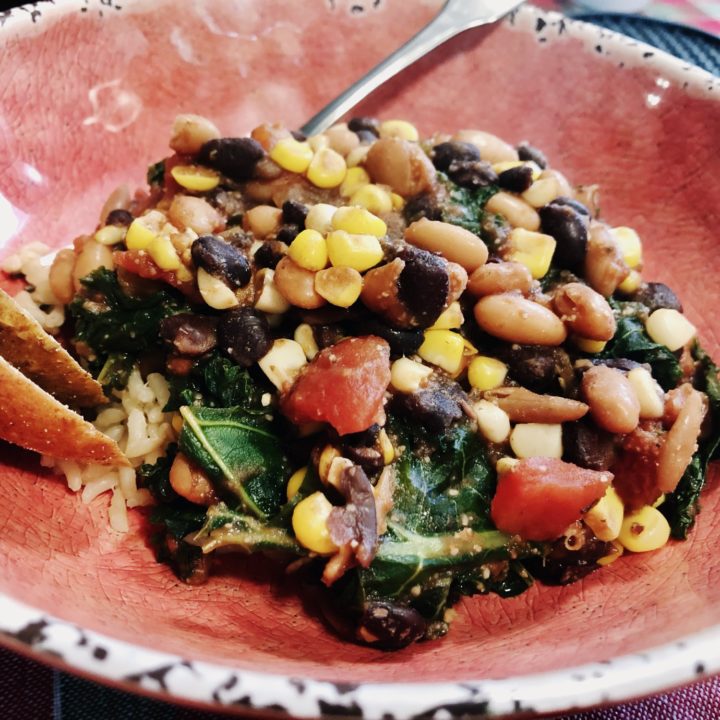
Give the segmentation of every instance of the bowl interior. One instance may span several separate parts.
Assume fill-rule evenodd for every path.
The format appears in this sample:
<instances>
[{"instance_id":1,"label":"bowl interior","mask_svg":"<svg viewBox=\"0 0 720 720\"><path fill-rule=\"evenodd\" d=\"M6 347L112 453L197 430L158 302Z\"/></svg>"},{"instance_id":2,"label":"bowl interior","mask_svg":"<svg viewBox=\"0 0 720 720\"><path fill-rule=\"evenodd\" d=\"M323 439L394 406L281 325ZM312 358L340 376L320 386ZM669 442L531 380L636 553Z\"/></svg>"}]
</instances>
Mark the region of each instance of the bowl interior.
<instances>
[{"instance_id":1,"label":"bowl interior","mask_svg":"<svg viewBox=\"0 0 720 720\"><path fill-rule=\"evenodd\" d=\"M658 554L631 556L567 588L536 587L517 599L477 598L464 601L447 639L388 654L344 643L327 630L312 607L298 598L292 580L265 563L238 557L204 587L186 587L152 559L145 518L134 515L130 534L118 536L107 529L104 499L85 506L26 454L0 445L4 501L0 505L0 591L80 625L143 646L245 668L323 679L362 681L455 680L502 677L577 665L651 647L720 622L720 557L714 551L720 519L718 483L712 478L697 528L688 542L673 544ZM121 182L142 185L146 166L165 155L170 123L177 112L190 111L213 117L226 135L243 134L264 119L296 126L424 24L440 7L440 1L287 3L280 0L189 1L124 3L121 11L95 4L38 24L39 30L6 39L3 50L4 86L0 99L0 252L5 255L21 242L40 240L59 247L93 226L105 197ZM540 24L529 10L499 27L470 31L400 75L362 104L357 113L414 119L423 133L478 126L515 143L528 138L577 184L601 183L603 216L614 224L634 226L646 244L646 277L668 283L678 292L708 351L720 358L719 323L710 308L717 302L720 255L715 251L718 213L720 103L647 64L631 63L618 43L606 38L596 51L586 48L577 30Z\"/></svg>"}]
</instances>

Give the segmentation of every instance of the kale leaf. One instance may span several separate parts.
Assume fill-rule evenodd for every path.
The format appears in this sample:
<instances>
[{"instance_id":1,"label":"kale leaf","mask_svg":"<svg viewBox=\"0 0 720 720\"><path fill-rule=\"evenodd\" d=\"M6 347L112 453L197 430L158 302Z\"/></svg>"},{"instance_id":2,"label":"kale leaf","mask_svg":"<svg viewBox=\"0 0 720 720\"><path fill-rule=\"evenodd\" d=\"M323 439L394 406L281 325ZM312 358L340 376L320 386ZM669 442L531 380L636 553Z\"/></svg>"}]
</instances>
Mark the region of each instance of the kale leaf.
<instances>
[{"instance_id":1,"label":"kale leaf","mask_svg":"<svg viewBox=\"0 0 720 720\"><path fill-rule=\"evenodd\" d=\"M499 188L495 185L473 188L462 187L452 182L442 173L438 173L438 178L446 188L447 194L447 199L442 208L442 220L451 223L458 225L482 237L483 233L483 223L486 218L486 214L484 209L487 202L492 196L498 192Z\"/></svg>"},{"instance_id":2,"label":"kale leaf","mask_svg":"<svg viewBox=\"0 0 720 720\"><path fill-rule=\"evenodd\" d=\"M162 160L149 166L147 172L147 182L149 186L157 185L159 186L163 184L165 172L165 161Z\"/></svg>"},{"instance_id":3,"label":"kale leaf","mask_svg":"<svg viewBox=\"0 0 720 720\"><path fill-rule=\"evenodd\" d=\"M179 440L180 449L205 472L213 483L221 490L237 499L247 510L258 518L265 519L278 512L284 499L286 482L289 475L289 462L283 451L280 437L274 433L272 423L262 415L250 414L240 407L222 408L211 408L183 406L180 411L185 422Z\"/></svg>"},{"instance_id":4,"label":"kale leaf","mask_svg":"<svg viewBox=\"0 0 720 720\"><path fill-rule=\"evenodd\" d=\"M183 405L214 407L242 407L245 411L255 413L265 413L260 401L264 390L252 376L249 371L214 351L207 357L196 362L188 375L170 377L171 396L164 411L178 410Z\"/></svg>"},{"instance_id":5,"label":"kale leaf","mask_svg":"<svg viewBox=\"0 0 720 720\"><path fill-rule=\"evenodd\" d=\"M163 318L189 310L182 295L169 288L158 291L146 297L131 297L125 294L118 282L116 272L100 267L81 280L85 290L73 300L69 307L75 322L75 340L85 342L97 355L103 364L109 355L117 353L135 358L150 348L160 345L159 324Z\"/></svg>"},{"instance_id":6,"label":"kale leaf","mask_svg":"<svg viewBox=\"0 0 720 720\"><path fill-rule=\"evenodd\" d=\"M665 501L659 508L668 519L673 537L680 539L686 539L700 509L699 498L705 484L709 462L717 456L720 445L720 381L718 368L706 352L696 343L693 352L694 357L698 363L698 373L695 385L708 395L711 432L700 440L698 449L674 492L668 495Z\"/></svg>"},{"instance_id":7,"label":"kale leaf","mask_svg":"<svg viewBox=\"0 0 720 720\"><path fill-rule=\"evenodd\" d=\"M651 365L653 376L666 391L676 387L682 375L679 359L666 347L651 340L646 331L642 320L636 315L624 314L631 307L623 303L612 303L616 312L617 324L616 333L603 352L600 357L613 358L624 358Z\"/></svg>"}]
</instances>

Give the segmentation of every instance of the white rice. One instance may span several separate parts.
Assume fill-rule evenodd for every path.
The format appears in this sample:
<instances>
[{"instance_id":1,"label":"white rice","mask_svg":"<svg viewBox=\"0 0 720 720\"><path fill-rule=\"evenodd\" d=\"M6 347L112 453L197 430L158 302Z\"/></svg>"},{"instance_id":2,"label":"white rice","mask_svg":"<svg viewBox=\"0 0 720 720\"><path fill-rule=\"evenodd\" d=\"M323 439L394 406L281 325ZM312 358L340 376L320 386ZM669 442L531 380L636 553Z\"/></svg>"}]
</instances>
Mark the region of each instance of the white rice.
<instances>
[{"instance_id":1,"label":"white rice","mask_svg":"<svg viewBox=\"0 0 720 720\"><path fill-rule=\"evenodd\" d=\"M136 469L144 463L153 463L164 454L168 443L176 439L172 424L173 416L180 414L162 412L170 396L169 384L161 374L153 373L144 382L137 367L132 372L125 390L114 392L114 401L100 412L93 424L101 431L115 440L133 466L121 468L98 465L82 465L69 461L55 460L45 456L42 460L43 465L64 476L70 489L81 494L83 503L90 503L100 496L112 491L108 510L110 525L117 532L128 532L127 507L136 507L151 504L152 498L148 490L137 488Z\"/></svg>"}]
</instances>

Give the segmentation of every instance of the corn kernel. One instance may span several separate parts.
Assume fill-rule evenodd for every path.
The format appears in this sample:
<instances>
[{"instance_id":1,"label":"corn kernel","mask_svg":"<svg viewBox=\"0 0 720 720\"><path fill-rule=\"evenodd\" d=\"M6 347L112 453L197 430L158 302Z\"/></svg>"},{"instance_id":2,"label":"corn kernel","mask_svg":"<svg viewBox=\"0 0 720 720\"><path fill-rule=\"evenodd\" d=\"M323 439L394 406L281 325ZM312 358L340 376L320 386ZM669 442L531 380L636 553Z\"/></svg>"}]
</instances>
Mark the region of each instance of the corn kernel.
<instances>
[{"instance_id":1,"label":"corn kernel","mask_svg":"<svg viewBox=\"0 0 720 720\"><path fill-rule=\"evenodd\" d=\"M239 301L235 293L221 280L208 273L200 267L197 271L197 283L200 294L207 305L215 309L222 310L238 306Z\"/></svg>"},{"instance_id":2,"label":"corn kernel","mask_svg":"<svg viewBox=\"0 0 720 720\"><path fill-rule=\"evenodd\" d=\"M694 338L697 332L693 324L682 314L675 309L661 308L651 313L646 322L646 330L651 339L658 344L664 345L673 352L681 348Z\"/></svg>"},{"instance_id":3,"label":"corn kernel","mask_svg":"<svg viewBox=\"0 0 720 720\"><path fill-rule=\"evenodd\" d=\"M181 264L178 254L169 238L165 236L156 236L150 243L147 248L148 253L158 267L163 270L170 271L177 270Z\"/></svg>"},{"instance_id":4,"label":"corn kernel","mask_svg":"<svg viewBox=\"0 0 720 720\"><path fill-rule=\"evenodd\" d=\"M463 337L464 349L464 357L470 357L474 356L478 354L478 350L467 338ZM433 327L429 329L434 329Z\"/></svg>"},{"instance_id":5,"label":"corn kernel","mask_svg":"<svg viewBox=\"0 0 720 720\"><path fill-rule=\"evenodd\" d=\"M315 230L309 230L307 229L302 231L294 238L289 247L287 254L300 266L306 269L314 271L320 270L326 267L328 260L328 254L326 241L321 233Z\"/></svg>"},{"instance_id":6,"label":"corn kernel","mask_svg":"<svg viewBox=\"0 0 720 720\"><path fill-rule=\"evenodd\" d=\"M627 373L627 378L631 385L640 404L640 418L645 419L658 419L664 416L664 392L648 370L642 367L638 367L631 370Z\"/></svg>"},{"instance_id":7,"label":"corn kernel","mask_svg":"<svg viewBox=\"0 0 720 720\"><path fill-rule=\"evenodd\" d=\"M518 458L540 457L550 457L561 458L563 453L562 438L562 424L520 423L515 425L510 435L510 444L513 451Z\"/></svg>"},{"instance_id":8,"label":"corn kernel","mask_svg":"<svg viewBox=\"0 0 720 720\"><path fill-rule=\"evenodd\" d=\"M329 233L332 229L332 219L337 209L336 206L324 203L319 203L310 207L305 219L305 228L315 230L323 234Z\"/></svg>"},{"instance_id":9,"label":"corn kernel","mask_svg":"<svg viewBox=\"0 0 720 720\"><path fill-rule=\"evenodd\" d=\"M383 427L378 434L378 441L383 458L384 465L389 465L395 458L395 450L389 437Z\"/></svg>"},{"instance_id":10,"label":"corn kernel","mask_svg":"<svg viewBox=\"0 0 720 720\"><path fill-rule=\"evenodd\" d=\"M389 213L392 209L392 201L390 191L384 187L376 184L367 184L355 191L350 199L351 205L364 207L373 214L380 214Z\"/></svg>"},{"instance_id":11,"label":"corn kernel","mask_svg":"<svg viewBox=\"0 0 720 720\"><path fill-rule=\"evenodd\" d=\"M344 206L336 209L332 219L332 225L335 230L343 230L349 233L359 235L372 235L378 237L384 237L387 232L387 227L386 223L363 207Z\"/></svg>"},{"instance_id":12,"label":"corn kernel","mask_svg":"<svg viewBox=\"0 0 720 720\"><path fill-rule=\"evenodd\" d=\"M316 152L309 165L306 174L309 181L317 187L326 189L333 188L340 186L345 177L347 168L345 158L330 147L322 148Z\"/></svg>"},{"instance_id":13,"label":"corn kernel","mask_svg":"<svg viewBox=\"0 0 720 720\"><path fill-rule=\"evenodd\" d=\"M596 354L602 352L606 346L608 342L593 340L576 335L572 337L573 344L583 352L590 354Z\"/></svg>"},{"instance_id":14,"label":"corn kernel","mask_svg":"<svg viewBox=\"0 0 720 720\"><path fill-rule=\"evenodd\" d=\"M668 522L662 513L654 507L646 506L625 516L618 539L624 548L632 552L646 552L656 550L665 545L669 539L670 529Z\"/></svg>"},{"instance_id":15,"label":"corn kernel","mask_svg":"<svg viewBox=\"0 0 720 720\"><path fill-rule=\"evenodd\" d=\"M331 465L334 459L340 457L340 451L335 447L333 445L327 444L321 452L318 461L318 474L320 479L323 483L327 483L329 471Z\"/></svg>"},{"instance_id":16,"label":"corn kernel","mask_svg":"<svg viewBox=\"0 0 720 720\"><path fill-rule=\"evenodd\" d=\"M482 391L491 390L501 386L504 382L509 368L501 361L491 357L485 356L478 356L470 361L468 369L468 380L471 386L476 389Z\"/></svg>"},{"instance_id":17,"label":"corn kernel","mask_svg":"<svg viewBox=\"0 0 720 720\"><path fill-rule=\"evenodd\" d=\"M125 238L127 228L120 226L108 225L99 229L94 235L94 239L102 245L111 246L121 243Z\"/></svg>"},{"instance_id":18,"label":"corn kernel","mask_svg":"<svg viewBox=\"0 0 720 720\"><path fill-rule=\"evenodd\" d=\"M634 229L627 227L617 227L610 230L613 236L622 253L625 263L631 268L637 268L642 262L642 243L637 233Z\"/></svg>"},{"instance_id":19,"label":"corn kernel","mask_svg":"<svg viewBox=\"0 0 720 720\"><path fill-rule=\"evenodd\" d=\"M402 357L392 363L391 370L391 385L398 391L403 393L410 394L417 391L425 384L432 374L432 369L418 362L406 357Z\"/></svg>"},{"instance_id":20,"label":"corn kernel","mask_svg":"<svg viewBox=\"0 0 720 720\"><path fill-rule=\"evenodd\" d=\"M308 168L313 158L313 150L307 142L301 142L290 136L279 139L269 153L272 160L276 162L279 166L286 170L297 173L304 173Z\"/></svg>"},{"instance_id":21,"label":"corn kernel","mask_svg":"<svg viewBox=\"0 0 720 720\"><path fill-rule=\"evenodd\" d=\"M193 281L193 276L189 269L185 265L181 265L175 272L176 277L179 282L186 283Z\"/></svg>"},{"instance_id":22,"label":"corn kernel","mask_svg":"<svg viewBox=\"0 0 720 720\"><path fill-rule=\"evenodd\" d=\"M353 467L353 463L348 458L342 457L335 457L330 464L327 475L327 484L341 491L342 486L341 482L344 471Z\"/></svg>"},{"instance_id":23,"label":"corn kernel","mask_svg":"<svg viewBox=\"0 0 720 720\"><path fill-rule=\"evenodd\" d=\"M350 267L338 266L316 272L314 286L316 292L331 304L340 307L347 308L354 304L360 296L363 285L363 279L358 271Z\"/></svg>"},{"instance_id":24,"label":"corn kernel","mask_svg":"<svg viewBox=\"0 0 720 720\"><path fill-rule=\"evenodd\" d=\"M314 135L307 138L307 141L313 151L316 153L321 149L329 147L330 143L328 137L324 134L320 134Z\"/></svg>"},{"instance_id":25,"label":"corn kernel","mask_svg":"<svg viewBox=\"0 0 720 720\"><path fill-rule=\"evenodd\" d=\"M349 168L360 166L365 160L370 148L370 144L365 144L357 147L350 151L346 158L346 163Z\"/></svg>"},{"instance_id":26,"label":"corn kernel","mask_svg":"<svg viewBox=\"0 0 720 720\"><path fill-rule=\"evenodd\" d=\"M622 545L616 540L615 540L610 543L610 547L607 554L596 561L599 566L606 566L612 564L616 560L623 555L624 549Z\"/></svg>"},{"instance_id":27,"label":"corn kernel","mask_svg":"<svg viewBox=\"0 0 720 720\"><path fill-rule=\"evenodd\" d=\"M495 443L501 443L508 439L511 431L510 419L506 412L494 404L485 400L480 400L473 405L479 431L488 441Z\"/></svg>"},{"instance_id":28,"label":"corn kernel","mask_svg":"<svg viewBox=\"0 0 720 720\"><path fill-rule=\"evenodd\" d=\"M556 178L551 176L549 177L540 177L533 182L529 189L521 194L522 199L534 208L541 208L554 200L562 194L562 190Z\"/></svg>"},{"instance_id":29,"label":"corn kernel","mask_svg":"<svg viewBox=\"0 0 720 720\"><path fill-rule=\"evenodd\" d=\"M335 267L344 266L363 272L378 264L383 259L383 251L378 239L374 235L366 234L351 234L343 230L336 230L329 233L326 239L330 263Z\"/></svg>"},{"instance_id":30,"label":"corn kernel","mask_svg":"<svg viewBox=\"0 0 720 720\"><path fill-rule=\"evenodd\" d=\"M419 133L415 126L408 122L403 120L388 120L381 123L379 129L379 134L381 138L398 138L415 142L419 140Z\"/></svg>"},{"instance_id":31,"label":"corn kernel","mask_svg":"<svg viewBox=\"0 0 720 720\"><path fill-rule=\"evenodd\" d=\"M584 520L598 539L608 542L617 539L620 533L624 515L624 504L613 487L608 487L603 497L585 513Z\"/></svg>"},{"instance_id":32,"label":"corn kernel","mask_svg":"<svg viewBox=\"0 0 720 720\"><path fill-rule=\"evenodd\" d=\"M143 250L147 248L152 241L160 232L167 221L165 215L159 211L153 210L138 218L133 221L128 228L125 239L126 246L130 250Z\"/></svg>"},{"instance_id":33,"label":"corn kernel","mask_svg":"<svg viewBox=\"0 0 720 720\"><path fill-rule=\"evenodd\" d=\"M520 461L516 458L505 456L498 459L495 468L498 475L511 470L515 468Z\"/></svg>"},{"instance_id":34,"label":"corn kernel","mask_svg":"<svg viewBox=\"0 0 720 720\"><path fill-rule=\"evenodd\" d=\"M663 492L658 498L652 505L652 507L657 508L662 505L665 501L666 500L666 496Z\"/></svg>"},{"instance_id":35,"label":"corn kernel","mask_svg":"<svg viewBox=\"0 0 720 720\"><path fill-rule=\"evenodd\" d=\"M286 491L287 500L291 501L299 491L303 483L307 473L307 467L303 467L294 472L289 479L287 484Z\"/></svg>"},{"instance_id":36,"label":"corn kernel","mask_svg":"<svg viewBox=\"0 0 720 720\"><path fill-rule=\"evenodd\" d=\"M281 338L275 340L269 351L257 363L268 378L278 389L282 390L291 385L301 370L308 363L305 354L299 343L289 339Z\"/></svg>"},{"instance_id":37,"label":"corn kernel","mask_svg":"<svg viewBox=\"0 0 720 720\"><path fill-rule=\"evenodd\" d=\"M400 195L394 192L391 192L392 209L396 211L402 211L405 205L405 199Z\"/></svg>"},{"instance_id":38,"label":"corn kernel","mask_svg":"<svg viewBox=\"0 0 720 720\"><path fill-rule=\"evenodd\" d=\"M542 278L548 272L556 246L556 241L552 236L515 227L510 233L508 240L509 253L505 259L521 263L529 269L534 279Z\"/></svg>"},{"instance_id":39,"label":"corn kernel","mask_svg":"<svg viewBox=\"0 0 720 720\"><path fill-rule=\"evenodd\" d=\"M306 323L301 323L296 328L294 332L294 340L299 343L305 353L306 358L310 361L318 354L319 350L312 327Z\"/></svg>"},{"instance_id":40,"label":"corn kernel","mask_svg":"<svg viewBox=\"0 0 720 720\"><path fill-rule=\"evenodd\" d=\"M357 190L366 185L371 183L371 178L365 169L361 167L350 167L347 171L344 179L340 187L340 195L343 197L351 197Z\"/></svg>"},{"instance_id":41,"label":"corn kernel","mask_svg":"<svg viewBox=\"0 0 720 720\"><path fill-rule=\"evenodd\" d=\"M464 317L459 302L455 301L448 306L440 315L430 329L458 329L463 325Z\"/></svg>"},{"instance_id":42,"label":"corn kernel","mask_svg":"<svg viewBox=\"0 0 720 720\"><path fill-rule=\"evenodd\" d=\"M624 280L619 284L617 289L622 293L628 295L632 294L638 290L642 282L642 275L636 270L631 270Z\"/></svg>"},{"instance_id":43,"label":"corn kernel","mask_svg":"<svg viewBox=\"0 0 720 720\"><path fill-rule=\"evenodd\" d=\"M292 525L297 541L307 549L320 555L332 555L337 551L337 547L330 537L327 522L333 506L322 492L317 491L298 503L293 512L292 519Z\"/></svg>"},{"instance_id":44,"label":"corn kernel","mask_svg":"<svg viewBox=\"0 0 720 720\"><path fill-rule=\"evenodd\" d=\"M256 287L259 287L259 294L255 303L255 308L260 311L274 315L279 315L289 310L290 304L278 290L274 280L274 270L267 268L262 268L256 275Z\"/></svg>"},{"instance_id":45,"label":"corn kernel","mask_svg":"<svg viewBox=\"0 0 720 720\"><path fill-rule=\"evenodd\" d=\"M424 360L441 368L452 375L460 371L463 366L465 346L461 335L449 330L425 330L424 335L424 340L418 351L418 355Z\"/></svg>"},{"instance_id":46,"label":"corn kernel","mask_svg":"<svg viewBox=\"0 0 720 720\"><path fill-rule=\"evenodd\" d=\"M190 165L176 165L170 171L172 176L178 185L189 190L197 192L205 192L213 189L218 186L220 179L218 174L210 169L205 167Z\"/></svg>"}]
</instances>

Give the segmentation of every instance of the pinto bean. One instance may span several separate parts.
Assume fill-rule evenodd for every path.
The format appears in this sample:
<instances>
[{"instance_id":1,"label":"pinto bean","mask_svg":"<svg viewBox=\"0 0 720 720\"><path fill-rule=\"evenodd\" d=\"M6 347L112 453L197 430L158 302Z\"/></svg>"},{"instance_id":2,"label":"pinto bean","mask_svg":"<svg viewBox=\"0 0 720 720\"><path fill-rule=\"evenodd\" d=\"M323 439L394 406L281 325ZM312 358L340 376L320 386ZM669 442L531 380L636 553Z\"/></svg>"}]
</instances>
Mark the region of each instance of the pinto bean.
<instances>
[{"instance_id":1,"label":"pinto bean","mask_svg":"<svg viewBox=\"0 0 720 720\"><path fill-rule=\"evenodd\" d=\"M206 142L220 138L220 131L209 119L195 114L179 114L174 120L169 144L171 149L181 154L193 155L199 152L202 147Z\"/></svg>"},{"instance_id":2,"label":"pinto bean","mask_svg":"<svg viewBox=\"0 0 720 720\"><path fill-rule=\"evenodd\" d=\"M178 495L193 503L205 506L209 506L217 501L213 488L205 473L182 453L177 453L170 470L169 480L172 487Z\"/></svg>"},{"instance_id":3,"label":"pinto bean","mask_svg":"<svg viewBox=\"0 0 720 720\"><path fill-rule=\"evenodd\" d=\"M556 293L553 300L555 310L566 324L576 333L582 337L593 340L604 341L609 340L615 335L616 323L612 309L604 297L589 287L580 283L569 283L560 287Z\"/></svg>"},{"instance_id":4,"label":"pinto bean","mask_svg":"<svg viewBox=\"0 0 720 720\"><path fill-rule=\"evenodd\" d=\"M470 273L485 263L488 256L488 249L482 240L475 234L459 226L447 222L428 220L424 218L411 224L405 231L405 237L408 242L430 252L437 252L448 260L459 264Z\"/></svg>"},{"instance_id":5,"label":"pinto bean","mask_svg":"<svg viewBox=\"0 0 720 720\"><path fill-rule=\"evenodd\" d=\"M663 493L673 492L691 460L697 446L697 441L706 410L702 394L695 390L690 390L675 421L666 436L658 457L658 487Z\"/></svg>"},{"instance_id":6,"label":"pinto bean","mask_svg":"<svg viewBox=\"0 0 720 720\"><path fill-rule=\"evenodd\" d=\"M518 152L510 145L498 137L488 132L476 130L460 130L453 136L452 140L474 144L478 148L482 159L491 163L497 163L509 161L516 161L519 159Z\"/></svg>"},{"instance_id":7,"label":"pinto bean","mask_svg":"<svg viewBox=\"0 0 720 720\"><path fill-rule=\"evenodd\" d=\"M268 205L257 205L246 212L243 218L243 228L248 231L253 233L256 238L263 239L272 234L276 233L280 226L283 215L282 209Z\"/></svg>"},{"instance_id":8,"label":"pinto bean","mask_svg":"<svg viewBox=\"0 0 720 720\"><path fill-rule=\"evenodd\" d=\"M498 214L504 217L513 227L517 227L532 231L537 231L540 227L540 217L536 210L521 198L506 192L498 192L489 199L486 205L487 212Z\"/></svg>"},{"instance_id":9,"label":"pinto bean","mask_svg":"<svg viewBox=\"0 0 720 720\"><path fill-rule=\"evenodd\" d=\"M501 263L489 263L481 266L473 272L468 281L467 290L473 295L478 297L516 291L526 294L532 289L533 280L532 275L525 265L515 262L503 262Z\"/></svg>"},{"instance_id":10,"label":"pinto bean","mask_svg":"<svg viewBox=\"0 0 720 720\"><path fill-rule=\"evenodd\" d=\"M274 281L279 293L292 305L305 309L316 309L326 304L326 300L315 291L315 273L298 265L289 257L285 255L275 268Z\"/></svg>"},{"instance_id":11,"label":"pinto bean","mask_svg":"<svg viewBox=\"0 0 720 720\"><path fill-rule=\"evenodd\" d=\"M73 273L75 262L75 252L71 249L63 249L58 252L54 259L49 272L49 283L53 294L61 303L66 304L72 300L75 292Z\"/></svg>"},{"instance_id":12,"label":"pinto bean","mask_svg":"<svg viewBox=\"0 0 720 720\"><path fill-rule=\"evenodd\" d=\"M223 220L219 212L203 198L184 195L176 195L173 200L168 211L168 218L179 230L191 229L199 235L207 235L222 228Z\"/></svg>"},{"instance_id":13,"label":"pinto bean","mask_svg":"<svg viewBox=\"0 0 720 720\"><path fill-rule=\"evenodd\" d=\"M72 275L74 288L77 293L81 288L80 280L95 270L101 267L113 269L113 249L92 239L87 239L83 244L81 249L75 260L74 267Z\"/></svg>"},{"instance_id":14,"label":"pinto bean","mask_svg":"<svg viewBox=\"0 0 720 720\"><path fill-rule=\"evenodd\" d=\"M365 168L374 182L390 186L395 192L404 197L412 197L432 188L435 181L436 173L434 167L418 144L397 138L383 138L378 140L371 146L365 161Z\"/></svg>"},{"instance_id":15,"label":"pinto bean","mask_svg":"<svg viewBox=\"0 0 720 720\"><path fill-rule=\"evenodd\" d=\"M584 276L592 288L605 297L609 297L629 274L630 270L624 261L621 250L613 238L607 226L597 222L591 222L589 230L584 267Z\"/></svg>"},{"instance_id":16,"label":"pinto bean","mask_svg":"<svg viewBox=\"0 0 720 720\"><path fill-rule=\"evenodd\" d=\"M479 300L474 309L475 318L480 328L489 334L512 343L527 345L557 346L563 343L567 336L564 324L552 311L537 303L515 294L504 293L497 295L490 295Z\"/></svg>"},{"instance_id":17,"label":"pinto bean","mask_svg":"<svg viewBox=\"0 0 720 720\"><path fill-rule=\"evenodd\" d=\"M111 212L115 210L127 210L131 207L132 199L128 186L124 184L119 186L109 195L102 208L100 214L100 220L102 224L106 223L106 219Z\"/></svg>"},{"instance_id":18,"label":"pinto bean","mask_svg":"<svg viewBox=\"0 0 720 720\"><path fill-rule=\"evenodd\" d=\"M584 403L563 397L535 393L522 387L504 387L484 393L484 399L494 403L504 411L513 422L526 423L541 423L554 424L578 420L588 413L589 407Z\"/></svg>"},{"instance_id":19,"label":"pinto bean","mask_svg":"<svg viewBox=\"0 0 720 720\"><path fill-rule=\"evenodd\" d=\"M590 413L598 426L612 433L619 434L626 434L632 432L639 424L640 404L632 386L624 374L619 370L602 365L596 365L587 370L583 376L581 385L583 394L590 408Z\"/></svg>"}]
</instances>

